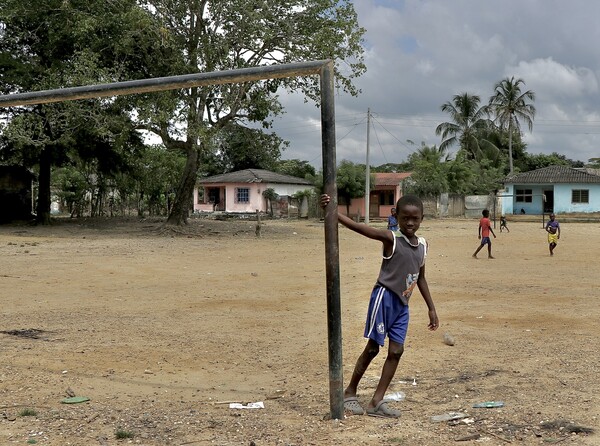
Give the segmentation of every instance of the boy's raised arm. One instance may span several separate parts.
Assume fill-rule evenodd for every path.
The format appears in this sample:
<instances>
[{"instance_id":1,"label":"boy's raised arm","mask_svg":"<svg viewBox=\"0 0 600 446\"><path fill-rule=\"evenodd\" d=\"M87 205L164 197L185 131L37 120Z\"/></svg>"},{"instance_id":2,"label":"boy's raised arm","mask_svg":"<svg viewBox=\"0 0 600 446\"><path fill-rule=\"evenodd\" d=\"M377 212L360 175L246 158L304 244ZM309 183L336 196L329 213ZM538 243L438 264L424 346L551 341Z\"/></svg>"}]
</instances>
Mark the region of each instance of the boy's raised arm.
<instances>
[{"instance_id":1,"label":"boy's raised arm","mask_svg":"<svg viewBox=\"0 0 600 446\"><path fill-rule=\"evenodd\" d=\"M392 244L394 236L392 232L393 231L374 228L366 224L358 223L352 219L345 215L341 214L336 210L338 221L346 227L360 234L372 239L378 240L384 243L388 243ZM320 205L324 210L330 203L331 199L329 195L323 194L320 199Z\"/></svg>"}]
</instances>

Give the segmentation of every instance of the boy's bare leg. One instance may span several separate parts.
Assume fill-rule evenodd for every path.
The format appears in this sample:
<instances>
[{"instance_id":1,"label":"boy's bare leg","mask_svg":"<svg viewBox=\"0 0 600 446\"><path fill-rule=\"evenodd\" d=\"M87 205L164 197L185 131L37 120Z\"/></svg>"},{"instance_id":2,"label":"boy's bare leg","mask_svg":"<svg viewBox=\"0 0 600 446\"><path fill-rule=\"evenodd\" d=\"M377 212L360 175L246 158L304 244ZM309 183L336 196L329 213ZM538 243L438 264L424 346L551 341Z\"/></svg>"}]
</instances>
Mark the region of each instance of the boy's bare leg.
<instances>
[{"instance_id":1,"label":"boy's bare leg","mask_svg":"<svg viewBox=\"0 0 600 446\"><path fill-rule=\"evenodd\" d=\"M357 396L357 388L359 383L371 362L377 356L380 347L376 342L371 339L369 339L363 351L356 362L354 370L349 384L344 391L344 398L355 397Z\"/></svg>"},{"instance_id":2,"label":"boy's bare leg","mask_svg":"<svg viewBox=\"0 0 600 446\"><path fill-rule=\"evenodd\" d=\"M491 244L488 244L488 258L490 259L494 259L494 258L491 253Z\"/></svg>"},{"instance_id":3,"label":"boy's bare leg","mask_svg":"<svg viewBox=\"0 0 600 446\"><path fill-rule=\"evenodd\" d=\"M484 245L480 245L477 249L472 256L472 257L477 258L477 255L481 249L482 249Z\"/></svg>"},{"instance_id":4,"label":"boy's bare leg","mask_svg":"<svg viewBox=\"0 0 600 446\"><path fill-rule=\"evenodd\" d=\"M389 343L388 353L382 371L381 377L372 399L367 406L370 408L374 408L383 398L396 372L399 362L404 350L404 345L391 341Z\"/></svg>"}]
</instances>

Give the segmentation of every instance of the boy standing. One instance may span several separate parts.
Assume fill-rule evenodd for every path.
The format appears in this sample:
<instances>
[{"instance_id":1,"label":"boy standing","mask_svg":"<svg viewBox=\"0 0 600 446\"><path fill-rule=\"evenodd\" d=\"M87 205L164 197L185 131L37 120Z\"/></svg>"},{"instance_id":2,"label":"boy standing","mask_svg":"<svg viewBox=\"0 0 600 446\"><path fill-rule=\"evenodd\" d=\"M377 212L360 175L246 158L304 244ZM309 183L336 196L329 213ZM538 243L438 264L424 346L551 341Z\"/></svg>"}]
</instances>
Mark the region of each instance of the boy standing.
<instances>
[{"instance_id":1,"label":"boy standing","mask_svg":"<svg viewBox=\"0 0 600 446\"><path fill-rule=\"evenodd\" d=\"M552 257L554 249L557 245L558 239L560 239L560 227L559 222L555 220L555 213L550 214L550 219L546 225L546 230L548 234L549 252Z\"/></svg>"},{"instance_id":2,"label":"boy standing","mask_svg":"<svg viewBox=\"0 0 600 446\"><path fill-rule=\"evenodd\" d=\"M437 330L439 323L435 308L425 277L425 260L427 253L427 244L424 238L415 236L423 217L423 203L417 196L407 195L398 200L396 210L400 232L398 233L358 223L344 215L338 213L338 221L351 230L371 239L379 241L383 244L383 258L379 276L372 291L364 334L368 341L357 361L349 384L344 391L344 409L354 414L364 414L364 410L357 399L357 389L360 381L370 364L384 344L386 334L389 339L388 352L378 385L366 408L367 416L398 418L401 412L389 407L384 397L394 375L403 352L409 317L408 303L414 287L418 288L428 308L429 321L428 329ZM323 194L321 198L321 207L326 208L330 201L330 196Z\"/></svg>"},{"instance_id":3,"label":"boy standing","mask_svg":"<svg viewBox=\"0 0 600 446\"><path fill-rule=\"evenodd\" d=\"M488 259L494 259L491 253L491 248L492 244L489 236L491 231L491 233L495 239L496 236L491 227L491 223L489 219L489 210L485 208L482 212L482 217L479 222L478 237L481 241L480 245L474 253L472 257L476 258L479 251L487 244L488 248Z\"/></svg>"},{"instance_id":4,"label":"boy standing","mask_svg":"<svg viewBox=\"0 0 600 446\"><path fill-rule=\"evenodd\" d=\"M396 208L391 208L390 215L389 217L388 215L388 222L387 229L394 231L398 231L398 225Z\"/></svg>"}]
</instances>

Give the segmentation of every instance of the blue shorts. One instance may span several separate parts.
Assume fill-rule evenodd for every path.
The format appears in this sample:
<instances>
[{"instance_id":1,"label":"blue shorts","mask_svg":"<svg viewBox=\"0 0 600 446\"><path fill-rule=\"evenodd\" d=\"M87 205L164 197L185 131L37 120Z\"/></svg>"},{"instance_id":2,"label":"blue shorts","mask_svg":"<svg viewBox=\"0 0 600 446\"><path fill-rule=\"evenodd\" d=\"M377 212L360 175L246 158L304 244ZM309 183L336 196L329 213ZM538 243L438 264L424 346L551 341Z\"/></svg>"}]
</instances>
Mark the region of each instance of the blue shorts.
<instances>
[{"instance_id":1,"label":"blue shorts","mask_svg":"<svg viewBox=\"0 0 600 446\"><path fill-rule=\"evenodd\" d=\"M490 237L482 237L481 241L481 245L487 245L485 244L492 245Z\"/></svg>"},{"instance_id":2,"label":"blue shorts","mask_svg":"<svg viewBox=\"0 0 600 446\"><path fill-rule=\"evenodd\" d=\"M364 334L365 337L373 340L383 347L386 335L390 340L400 344L404 344L408 326L409 318L409 307L403 304L398 296L393 292L376 284L371 295Z\"/></svg>"}]
</instances>

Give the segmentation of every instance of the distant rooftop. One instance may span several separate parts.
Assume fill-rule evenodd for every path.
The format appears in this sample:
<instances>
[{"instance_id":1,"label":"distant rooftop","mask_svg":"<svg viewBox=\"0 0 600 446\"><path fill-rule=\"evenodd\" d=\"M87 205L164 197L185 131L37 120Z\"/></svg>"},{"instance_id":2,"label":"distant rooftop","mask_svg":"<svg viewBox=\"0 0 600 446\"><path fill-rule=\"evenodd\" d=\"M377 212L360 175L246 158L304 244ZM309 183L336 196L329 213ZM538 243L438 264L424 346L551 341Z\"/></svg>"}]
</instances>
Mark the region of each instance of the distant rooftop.
<instances>
[{"instance_id":1,"label":"distant rooftop","mask_svg":"<svg viewBox=\"0 0 600 446\"><path fill-rule=\"evenodd\" d=\"M519 173L507 176L503 181L504 184L549 184L572 183L593 183L600 184L600 175L594 174L589 172L584 169L578 169L565 166L551 166L527 172Z\"/></svg>"},{"instance_id":2,"label":"distant rooftop","mask_svg":"<svg viewBox=\"0 0 600 446\"><path fill-rule=\"evenodd\" d=\"M310 181L305 179L283 174L261 169L247 169L238 171L212 176L198 180L198 184L223 183L265 183L288 184L303 184L313 186Z\"/></svg>"},{"instance_id":3,"label":"distant rooftop","mask_svg":"<svg viewBox=\"0 0 600 446\"><path fill-rule=\"evenodd\" d=\"M400 172L398 173L374 173L375 179L375 186L396 186L403 180L411 176L411 172Z\"/></svg>"}]
</instances>

